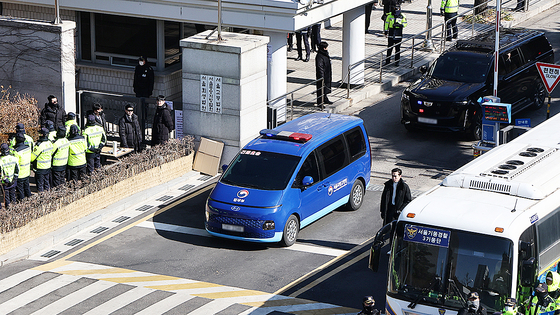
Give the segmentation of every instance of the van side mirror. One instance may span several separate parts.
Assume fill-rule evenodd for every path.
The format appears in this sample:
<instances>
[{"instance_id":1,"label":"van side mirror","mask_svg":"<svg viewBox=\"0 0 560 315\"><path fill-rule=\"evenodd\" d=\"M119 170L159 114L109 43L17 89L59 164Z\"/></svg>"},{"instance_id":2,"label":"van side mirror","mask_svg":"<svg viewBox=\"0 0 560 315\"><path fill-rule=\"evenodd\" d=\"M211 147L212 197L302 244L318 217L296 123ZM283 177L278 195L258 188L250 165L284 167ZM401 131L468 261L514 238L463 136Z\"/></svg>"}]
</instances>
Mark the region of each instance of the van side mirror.
<instances>
[{"instance_id":1,"label":"van side mirror","mask_svg":"<svg viewBox=\"0 0 560 315\"><path fill-rule=\"evenodd\" d=\"M305 176L302 181L302 183L304 187L311 186L313 184L314 180L312 177L313 176Z\"/></svg>"},{"instance_id":2,"label":"van side mirror","mask_svg":"<svg viewBox=\"0 0 560 315\"><path fill-rule=\"evenodd\" d=\"M427 68L424 64L423 66L420 66L419 71L423 74L425 74L427 72Z\"/></svg>"},{"instance_id":3,"label":"van side mirror","mask_svg":"<svg viewBox=\"0 0 560 315\"><path fill-rule=\"evenodd\" d=\"M536 283L537 275L537 263L535 258L531 256L531 258L524 260L522 264L521 275L521 285L527 287L534 287Z\"/></svg>"},{"instance_id":4,"label":"van side mirror","mask_svg":"<svg viewBox=\"0 0 560 315\"><path fill-rule=\"evenodd\" d=\"M222 172L225 172L228 167L228 166L229 165L225 164L221 166Z\"/></svg>"},{"instance_id":5,"label":"van side mirror","mask_svg":"<svg viewBox=\"0 0 560 315\"><path fill-rule=\"evenodd\" d=\"M372 271L376 272L378 271L381 249L384 244L385 240L392 236L394 229L396 225L396 220L390 223L389 223L384 226L377 232L370 250L369 263L369 267Z\"/></svg>"}]
</instances>

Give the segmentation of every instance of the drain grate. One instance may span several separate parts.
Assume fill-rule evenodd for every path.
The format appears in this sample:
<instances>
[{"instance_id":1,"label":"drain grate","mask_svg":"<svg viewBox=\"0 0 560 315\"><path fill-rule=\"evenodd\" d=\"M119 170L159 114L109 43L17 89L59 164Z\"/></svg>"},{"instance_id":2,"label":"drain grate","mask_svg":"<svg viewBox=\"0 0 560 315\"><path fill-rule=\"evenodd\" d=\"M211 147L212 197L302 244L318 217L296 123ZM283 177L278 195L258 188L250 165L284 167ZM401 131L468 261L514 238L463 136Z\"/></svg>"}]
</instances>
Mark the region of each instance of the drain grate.
<instances>
[{"instance_id":1,"label":"drain grate","mask_svg":"<svg viewBox=\"0 0 560 315\"><path fill-rule=\"evenodd\" d=\"M187 184L187 185L180 187L179 190L181 190L185 191L189 190L194 187L195 187L195 185Z\"/></svg>"},{"instance_id":2,"label":"drain grate","mask_svg":"<svg viewBox=\"0 0 560 315\"><path fill-rule=\"evenodd\" d=\"M154 206L150 205L146 205L142 206L136 209L136 211L145 211L152 208Z\"/></svg>"},{"instance_id":3,"label":"drain grate","mask_svg":"<svg viewBox=\"0 0 560 315\"><path fill-rule=\"evenodd\" d=\"M161 197L157 199L155 200L157 201L166 201L174 197L172 196L166 195Z\"/></svg>"},{"instance_id":4,"label":"drain grate","mask_svg":"<svg viewBox=\"0 0 560 315\"><path fill-rule=\"evenodd\" d=\"M91 231L91 233L95 233L98 234L103 232L109 229L108 227L99 227Z\"/></svg>"},{"instance_id":5,"label":"drain grate","mask_svg":"<svg viewBox=\"0 0 560 315\"><path fill-rule=\"evenodd\" d=\"M74 246L84 241L80 239L75 239L73 240L72 240L64 244L65 245L70 246Z\"/></svg>"},{"instance_id":6,"label":"drain grate","mask_svg":"<svg viewBox=\"0 0 560 315\"><path fill-rule=\"evenodd\" d=\"M51 250L46 253L40 256L43 257L49 258L54 256L60 253L62 251Z\"/></svg>"},{"instance_id":7,"label":"drain grate","mask_svg":"<svg viewBox=\"0 0 560 315\"><path fill-rule=\"evenodd\" d=\"M113 220L112 222L121 223L131 218L126 216L122 216L120 217L119 217Z\"/></svg>"},{"instance_id":8,"label":"drain grate","mask_svg":"<svg viewBox=\"0 0 560 315\"><path fill-rule=\"evenodd\" d=\"M200 181L204 181L212 178L212 176L210 175L205 175L197 179Z\"/></svg>"}]
</instances>

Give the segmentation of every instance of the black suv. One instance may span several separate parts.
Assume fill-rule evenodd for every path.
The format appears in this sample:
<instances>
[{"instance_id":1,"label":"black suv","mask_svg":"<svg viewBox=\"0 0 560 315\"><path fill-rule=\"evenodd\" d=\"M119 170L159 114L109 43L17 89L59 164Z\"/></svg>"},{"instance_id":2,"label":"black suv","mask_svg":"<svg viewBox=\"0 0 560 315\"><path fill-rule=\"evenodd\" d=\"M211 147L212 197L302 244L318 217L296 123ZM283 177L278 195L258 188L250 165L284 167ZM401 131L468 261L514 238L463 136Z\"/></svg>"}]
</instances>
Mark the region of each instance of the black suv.
<instances>
[{"instance_id":1,"label":"black suv","mask_svg":"<svg viewBox=\"0 0 560 315\"><path fill-rule=\"evenodd\" d=\"M466 40L460 40L447 51L443 53L428 67L421 67L422 77L403 91L401 102L401 121L408 130L419 128L446 131L461 131L466 133L470 139L478 140L481 136L481 110L477 100L481 97L493 94L493 76L495 32L490 31ZM500 51L498 69L499 80L497 96L501 98L501 103L512 103L512 115L530 106L536 109L543 107L546 95L546 90L538 73L536 62L554 63L554 52L543 32L521 29L502 29L500 33Z\"/></svg>"}]
</instances>

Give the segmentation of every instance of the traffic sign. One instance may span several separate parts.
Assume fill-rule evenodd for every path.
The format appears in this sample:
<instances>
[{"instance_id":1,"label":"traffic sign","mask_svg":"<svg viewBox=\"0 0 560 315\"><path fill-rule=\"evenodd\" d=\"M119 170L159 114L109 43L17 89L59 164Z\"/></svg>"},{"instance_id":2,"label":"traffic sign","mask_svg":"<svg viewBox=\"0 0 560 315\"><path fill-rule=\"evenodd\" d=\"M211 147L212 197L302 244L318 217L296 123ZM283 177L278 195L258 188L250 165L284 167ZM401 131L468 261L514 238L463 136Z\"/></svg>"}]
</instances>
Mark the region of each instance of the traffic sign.
<instances>
[{"instance_id":1,"label":"traffic sign","mask_svg":"<svg viewBox=\"0 0 560 315\"><path fill-rule=\"evenodd\" d=\"M538 69L540 75L544 83L549 94L552 92L560 80L560 65L544 63L537 62L536 65Z\"/></svg>"}]
</instances>

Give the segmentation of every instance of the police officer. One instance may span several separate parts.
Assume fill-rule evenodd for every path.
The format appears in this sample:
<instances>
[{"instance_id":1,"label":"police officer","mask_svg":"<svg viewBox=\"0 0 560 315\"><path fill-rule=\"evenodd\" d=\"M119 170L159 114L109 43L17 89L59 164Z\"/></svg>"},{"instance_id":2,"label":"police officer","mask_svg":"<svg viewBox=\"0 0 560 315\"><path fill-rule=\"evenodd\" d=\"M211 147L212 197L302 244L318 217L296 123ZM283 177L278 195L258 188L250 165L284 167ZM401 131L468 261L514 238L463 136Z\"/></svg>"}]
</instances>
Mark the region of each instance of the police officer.
<instances>
[{"instance_id":1,"label":"police officer","mask_svg":"<svg viewBox=\"0 0 560 315\"><path fill-rule=\"evenodd\" d=\"M48 129L43 127L40 131L41 135L37 142L34 149L32 153L31 162L34 162L34 166L35 178L38 192L42 192L46 190L50 190L51 168L52 160L53 146L52 142L48 139L49 131Z\"/></svg>"},{"instance_id":2,"label":"police officer","mask_svg":"<svg viewBox=\"0 0 560 315\"><path fill-rule=\"evenodd\" d=\"M405 15L401 13L400 7L395 7L387 16L385 21L384 32L385 35L388 39L388 45L387 56L385 61L385 65L389 65L390 63L393 46L395 47L395 66L399 66L400 54L400 44L402 40L403 34L403 28L407 26L407 20Z\"/></svg>"},{"instance_id":3,"label":"police officer","mask_svg":"<svg viewBox=\"0 0 560 315\"><path fill-rule=\"evenodd\" d=\"M467 305L464 309L459 310L458 315L474 314L483 315L487 315L487 311L485 307L480 304L480 300L479 295L477 292L471 292L468 297L467 301Z\"/></svg>"},{"instance_id":4,"label":"police officer","mask_svg":"<svg viewBox=\"0 0 560 315\"><path fill-rule=\"evenodd\" d=\"M528 314L533 315L552 312L555 312L556 306L554 299L550 296L548 291L548 287L546 283L539 283L535 289L535 293L533 297L530 302L528 309Z\"/></svg>"},{"instance_id":5,"label":"police officer","mask_svg":"<svg viewBox=\"0 0 560 315\"><path fill-rule=\"evenodd\" d=\"M1 179L0 177L4 198L4 203L7 209L10 203L16 201L16 188L19 171L18 159L10 154L10 147L5 143L0 144L0 167ZM0 206L1 209L1 203Z\"/></svg>"},{"instance_id":6,"label":"police officer","mask_svg":"<svg viewBox=\"0 0 560 315\"><path fill-rule=\"evenodd\" d=\"M22 123L18 123L17 125L16 123L16 135L18 132L23 133L23 134L25 138L25 144L29 146L33 151L34 147L34 142L33 138L25 133L25 128L23 124ZM10 143L10 147L13 148L14 147L16 142L15 137L11 139Z\"/></svg>"},{"instance_id":7,"label":"police officer","mask_svg":"<svg viewBox=\"0 0 560 315\"><path fill-rule=\"evenodd\" d=\"M554 301L555 306L554 313L555 314L560 314L560 274L556 273L558 272L548 271L546 278L547 290L549 295Z\"/></svg>"},{"instance_id":8,"label":"police officer","mask_svg":"<svg viewBox=\"0 0 560 315\"><path fill-rule=\"evenodd\" d=\"M447 31L447 35L446 40L451 41L453 37L456 39L458 35L458 29L456 24L457 18L456 20L459 4L459 0L442 0L440 9L440 13L444 16Z\"/></svg>"},{"instance_id":9,"label":"police officer","mask_svg":"<svg viewBox=\"0 0 560 315\"><path fill-rule=\"evenodd\" d=\"M48 137L49 141L54 142L56 137L56 130L53 122L49 120L48 119L45 123L45 126L49 131Z\"/></svg>"},{"instance_id":10,"label":"police officer","mask_svg":"<svg viewBox=\"0 0 560 315\"><path fill-rule=\"evenodd\" d=\"M68 177L68 181L77 180L81 180L85 176L86 170L86 152L87 146L86 139L80 134L79 129L76 125L71 125L68 138L69 142L69 152L67 168Z\"/></svg>"},{"instance_id":11,"label":"police officer","mask_svg":"<svg viewBox=\"0 0 560 315\"><path fill-rule=\"evenodd\" d=\"M100 155L101 149L105 146L106 142L106 138L104 129L100 125L96 124L96 117L93 115L88 115L86 127L83 132L86 139L87 145L86 155L87 165L87 173L90 174L97 168L101 167Z\"/></svg>"},{"instance_id":12,"label":"police officer","mask_svg":"<svg viewBox=\"0 0 560 315\"><path fill-rule=\"evenodd\" d=\"M21 200L26 197L30 197L31 193L29 181L31 165L31 161L32 151L29 145L26 144L24 134L23 132L17 132L15 138L16 143L13 149L13 153L16 158L18 158L19 164L19 174L17 182L17 199Z\"/></svg>"},{"instance_id":13,"label":"police officer","mask_svg":"<svg viewBox=\"0 0 560 315\"><path fill-rule=\"evenodd\" d=\"M74 125L78 127L79 133L81 133L81 131L77 123L76 116L73 112L69 112L66 117L65 127L66 129L66 135L67 137L70 130L70 126Z\"/></svg>"},{"instance_id":14,"label":"police officer","mask_svg":"<svg viewBox=\"0 0 560 315\"><path fill-rule=\"evenodd\" d=\"M378 310L374 308L375 302L375 301L372 296L365 296L363 299L363 304L362 302L363 307L361 312L357 314L360 315L378 315L380 314L379 310Z\"/></svg>"},{"instance_id":15,"label":"police officer","mask_svg":"<svg viewBox=\"0 0 560 315\"><path fill-rule=\"evenodd\" d=\"M52 177L53 187L65 184L66 167L68 162L69 150L69 141L66 137L66 128L63 126L58 126L57 132L55 140L53 144L54 151L53 155L52 168Z\"/></svg>"}]
</instances>

